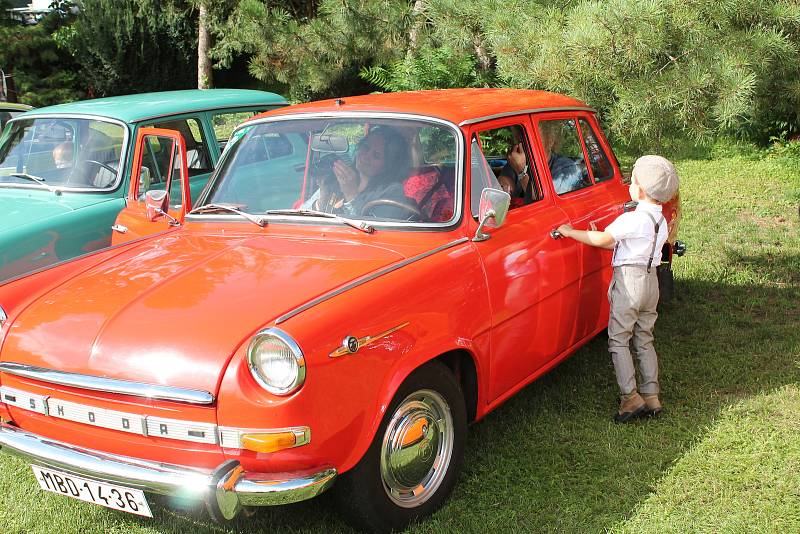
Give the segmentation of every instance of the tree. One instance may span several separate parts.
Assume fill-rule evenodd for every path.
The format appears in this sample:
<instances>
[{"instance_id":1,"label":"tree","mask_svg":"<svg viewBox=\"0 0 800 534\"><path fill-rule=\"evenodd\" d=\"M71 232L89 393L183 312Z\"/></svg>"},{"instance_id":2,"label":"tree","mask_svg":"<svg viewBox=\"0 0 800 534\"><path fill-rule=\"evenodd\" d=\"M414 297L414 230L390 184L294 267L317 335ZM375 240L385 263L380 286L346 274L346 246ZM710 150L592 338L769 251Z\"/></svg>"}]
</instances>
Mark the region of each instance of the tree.
<instances>
[{"instance_id":1,"label":"tree","mask_svg":"<svg viewBox=\"0 0 800 534\"><path fill-rule=\"evenodd\" d=\"M360 79L358 74L363 67L375 64L382 64L403 57L407 48L411 9L407 0L321 0L314 11L308 3L298 2L285 3L272 0L242 0L230 16L213 54L224 67L236 53L251 55L249 70L255 78L267 82L275 81L288 85L292 99L302 100L324 96L359 93L371 90L373 86Z\"/></svg>"},{"instance_id":2,"label":"tree","mask_svg":"<svg viewBox=\"0 0 800 534\"><path fill-rule=\"evenodd\" d=\"M81 67L81 74L95 96L104 96L137 92L194 87L197 45L196 22L185 15L192 6L186 1L176 0L164 3L153 0L81 0L78 4L80 11L74 23L58 32L60 40Z\"/></svg>"},{"instance_id":3,"label":"tree","mask_svg":"<svg viewBox=\"0 0 800 534\"><path fill-rule=\"evenodd\" d=\"M8 77L9 99L39 106L80 98L84 95L77 72L77 68L69 53L59 48L53 35L71 22L72 16L62 1L54 3L55 10L44 17L36 25L25 25L5 17L7 2L0 2L0 43L4 43L0 50L0 67Z\"/></svg>"}]
</instances>

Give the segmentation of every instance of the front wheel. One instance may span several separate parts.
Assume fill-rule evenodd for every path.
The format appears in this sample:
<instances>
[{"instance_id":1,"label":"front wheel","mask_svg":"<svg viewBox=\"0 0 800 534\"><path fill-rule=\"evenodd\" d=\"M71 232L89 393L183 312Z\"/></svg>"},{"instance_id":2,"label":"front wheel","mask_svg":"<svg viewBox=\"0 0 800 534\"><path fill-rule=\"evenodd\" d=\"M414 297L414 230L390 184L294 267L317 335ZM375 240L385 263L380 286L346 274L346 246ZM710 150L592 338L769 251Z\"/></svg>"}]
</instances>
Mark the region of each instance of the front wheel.
<instances>
[{"instance_id":1,"label":"front wheel","mask_svg":"<svg viewBox=\"0 0 800 534\"><path fill-rule=\"evenodd\" d=\"M463 395L453 375L447 367L438 362L432 362L413 372L399 388L366 454L352 470L342 476L336 485L336 495L343 510L353 525L366 531L385 532L401 529L414 519L427 515L439 508L452 491L462 464L466 431L466 411Z\"/></svg>"}]
</instances>

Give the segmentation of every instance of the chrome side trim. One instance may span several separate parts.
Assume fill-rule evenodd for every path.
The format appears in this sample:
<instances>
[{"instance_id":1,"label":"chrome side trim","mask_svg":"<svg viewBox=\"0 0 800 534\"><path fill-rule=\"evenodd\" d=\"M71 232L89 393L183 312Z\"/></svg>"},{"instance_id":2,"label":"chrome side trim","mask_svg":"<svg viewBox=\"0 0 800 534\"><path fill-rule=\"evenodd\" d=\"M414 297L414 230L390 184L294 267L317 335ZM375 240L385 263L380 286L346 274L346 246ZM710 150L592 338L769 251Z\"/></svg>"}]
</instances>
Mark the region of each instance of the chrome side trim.
<instances>
[{"instance_id":1,"label":"chrome side trim","mask_svg":"<svg viewBox=\"0 0 800 534\"><path fill-rule=\"evenodd\" d=\"M592 108L587 106L566 106L564 107L558 107L538 108L512 111L485 116L466 120L459 123L459 126L464 126L495 119L518 115L533 114L538 113L560 111L588 111L594 113L597 111Z\"/></svg>"},{"instance_id":2,"label":"chrome side trim","mask_svg":"<svg viewBox=\"0 0 800 534\"><path fill-rule=\"evenodd\" d=\"M214 403L214 395L206 391L180 388L86 375L53 370L11 362L0 362L0 372L60 385L109 393L115 393L158 400L164 400L202 405L209 405Z\"/></svg>"},{"instance_id":3,"label":"chrome side trim","mask_svg":"<svg viewBox=\"0 0 800 534\"><path fill-rule=\"evenodd\" d=\"M343 344L338 348L329 354L329 358L335 358L350 354L354 354L360 349L369 345L380 339L389 335L400 329L404 328L410 324L410 322L405 322L373 336L368 335L361 338L356 338L353 336L348 336L343 340Z\"/></svg>"},{"instance_id":4,"label":"chrome side trim","mask_svg":"<svg viewBox=\"0 0 800 534\"><path fill-rule=\"evenodd\" d=\"M246 472L240 468L232 470L225 469L226 461L217 469L202 469L181 465L166 464L92 450L45 438L4 423L0 423L0 451L13 455L46 468L60 470L101 481L158 494L192 499L202 499L217 505L224 504L225 509L234 512L240 510L238 505L263 506L286 504L312 498L329 488L337 476L336 468L322 465L316 469L283 473ZM223 471L223 477L217 476L222 467Z\"/></svg>"},{"instance_id":5,"label":"chrome side trim","mask_svg":"<svg viewBox=\"0 0 800 534\"><path fill-rule=\"evenodd\" d=\"M275 322L276 325L280 324L297 315L311 308L336 296L377 278L435 254L469 241L468 237L463 237L426 252L399 262L357 279L336 289L332 290L296 308L277 318Z\"/></svg>"}]
</instances>

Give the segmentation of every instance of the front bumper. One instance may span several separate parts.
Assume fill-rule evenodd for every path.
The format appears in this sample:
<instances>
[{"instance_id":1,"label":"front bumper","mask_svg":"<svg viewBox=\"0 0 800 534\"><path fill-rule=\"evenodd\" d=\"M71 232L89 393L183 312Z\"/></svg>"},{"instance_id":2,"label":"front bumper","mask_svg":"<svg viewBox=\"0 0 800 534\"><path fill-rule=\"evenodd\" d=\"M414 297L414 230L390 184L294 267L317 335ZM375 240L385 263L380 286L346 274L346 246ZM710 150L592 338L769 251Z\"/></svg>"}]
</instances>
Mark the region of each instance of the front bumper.
<instances>
[{"instance_id":1,"label":"front bumper","mask_svg":"<svg viewBox=\"0 0 800 534\"><path fill-rule=\"evenodd\" d=\"M277 473L245 472L237 461L226 461L215 470L204 470L131 458L78 447L41 437L0 421L0 451L17 456L35 464L110 483L168 496L204 500L214 519L232 519L245 506L265 506L286 504L311 498L330 488L337 475L336 469L329 467L300 472Z\"/></svg>"}]
</instances>

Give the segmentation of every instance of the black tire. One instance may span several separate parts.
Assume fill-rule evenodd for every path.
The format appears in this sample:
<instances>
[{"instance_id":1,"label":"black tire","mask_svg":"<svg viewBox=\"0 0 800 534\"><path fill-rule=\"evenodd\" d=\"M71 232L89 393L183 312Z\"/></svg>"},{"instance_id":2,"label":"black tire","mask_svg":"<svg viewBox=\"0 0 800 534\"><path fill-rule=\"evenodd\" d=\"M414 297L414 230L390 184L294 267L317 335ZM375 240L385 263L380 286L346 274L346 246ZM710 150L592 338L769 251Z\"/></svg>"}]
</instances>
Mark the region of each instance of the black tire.
<instances>
[{"instance_id":1,"label":"black tire","mask_svg":"<svg viewBox=\"0 0 800 534\"><path fill-rule=\"evenodd\" d=\"M671 268L671 264L663 264L658 266L657 272L659 287L659 301L658 306L661 307L670 303L674 296L674 279L673 272Z\"/></svg>"},{"instance_id":2,"label":"black tire","mask_svg":"<svg viewBox=\"0 0 800 534\"><path fill-rule=\"evenodd\" d=\"M342 475L335 485L335 497L348 522L358 529L370 532L389 532L402 529L412 521L430 514L439 508L452 492L462 465L467 423L464 399L458 384L449 369L439 362L430 362L412 373L402 384L395 395L367 452L353 469ZM439 456L441 464L449 453L449 460L441 471L431 467ZM418 482L422 489L418 495L406 490ZM442 415L434 426L429 419L436 419L436 414ZM391 497L389 487L398 489ZM452 423L452 440L448 439L451 433L448 423ZM449 410L450 422L447 419L445 408ZM393 450L391 445L402 446ZM388 462L391 456L395 463Z\"/></svg>"}]
</instances>

